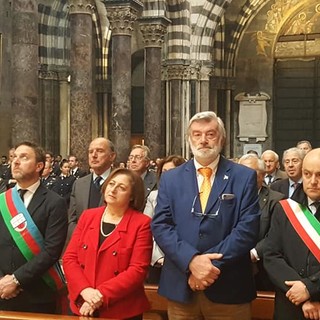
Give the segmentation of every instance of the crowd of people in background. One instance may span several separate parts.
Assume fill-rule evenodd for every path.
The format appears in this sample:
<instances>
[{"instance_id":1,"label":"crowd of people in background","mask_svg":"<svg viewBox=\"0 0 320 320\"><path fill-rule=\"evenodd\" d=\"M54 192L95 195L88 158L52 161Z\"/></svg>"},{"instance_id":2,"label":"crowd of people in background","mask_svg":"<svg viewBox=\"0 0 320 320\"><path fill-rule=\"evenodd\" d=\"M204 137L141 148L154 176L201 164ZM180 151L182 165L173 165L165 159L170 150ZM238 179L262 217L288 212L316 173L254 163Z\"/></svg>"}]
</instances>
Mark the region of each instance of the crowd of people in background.
<instances>
[{"instance_id":1,"label":"crowd of people in background","mask_svg":"<svg viewBox=\"0 0 320 320\"><path fill-rule=\"evenodd\" d=\"M266 150L260 155L252 149L237 159L225 159L221 153L226 135L223 123L212 111L195 114L188 125L188 137L193 157L190 161L179 155L170 155L164 158L151 159L149 147L142 145L133 145L126 162L116 163L116 148L110 140L100 137L92 140L88 148L89 171L82 168L75 154L64 158L28 142L21 143L1 157L0 172L0 208L3 216L0 225L0 250L11 262L10 267L0 264L0 309L4 310L55 313L55 291L42 295L42 299L36 299L53 279L60 279L54 274L61 272L58 261L61 257L68 284L71 313L78 315L140 320L149 306L143 288L143 282L159 284L159 293L168 298L168 319L182 320L200 317L207 319L250 319L250 302L256 297L256 290L276 291L275 319L320 319L320 208L320 149L312 149L310 141L300 141L283 152L281 164L279 155L274 150ZM31 254L25 254L20 248L21 239L15 239L14 233L17 229L22 237L29 224L34 224L38 227L39 248ZM11 213L15 207L22 212L20 217L4 216L3 212ZM10 255L9 245L15 247L16 255Z\"/></svg>"}]
</instances>

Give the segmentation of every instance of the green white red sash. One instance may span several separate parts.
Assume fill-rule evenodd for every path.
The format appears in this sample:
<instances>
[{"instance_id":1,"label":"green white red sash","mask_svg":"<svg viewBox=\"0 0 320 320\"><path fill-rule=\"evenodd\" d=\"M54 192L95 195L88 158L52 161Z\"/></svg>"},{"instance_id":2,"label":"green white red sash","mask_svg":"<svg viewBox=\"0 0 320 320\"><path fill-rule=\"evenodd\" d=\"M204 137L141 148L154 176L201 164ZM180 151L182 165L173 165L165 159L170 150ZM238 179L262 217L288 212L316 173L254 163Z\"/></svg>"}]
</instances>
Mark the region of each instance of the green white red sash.
<instances>
[{"instance_id":1,"label":"green white red sash","mask_svg":"<svg viewBox=\"0 0 320 320\"><path fill-rule=\"evenodd\" d=\"M291 199L287 199L285 200L281 200L280 203L284 210L290 222L300 237L308 248L320 263L320 223L314 215L304 206Z\"/></svg>"},{"instance_id":2,"label":"green white red sash","mask_svg":"<svg viewBox=\"0 0 320 320\"><path fill-rule=\"evenodd\" d=\"M31 260L35 256L42 250L44 250L44 240L42 235L38 228L32 219L19 194L15 187L5 192L0 195L0 206L1 214L10 233L17 246L27 261ZM57 291L65 286L65 279L58 261L57 263L48 270L42 277L46 284L54 290Z\"/></svg>"}]
</instances>

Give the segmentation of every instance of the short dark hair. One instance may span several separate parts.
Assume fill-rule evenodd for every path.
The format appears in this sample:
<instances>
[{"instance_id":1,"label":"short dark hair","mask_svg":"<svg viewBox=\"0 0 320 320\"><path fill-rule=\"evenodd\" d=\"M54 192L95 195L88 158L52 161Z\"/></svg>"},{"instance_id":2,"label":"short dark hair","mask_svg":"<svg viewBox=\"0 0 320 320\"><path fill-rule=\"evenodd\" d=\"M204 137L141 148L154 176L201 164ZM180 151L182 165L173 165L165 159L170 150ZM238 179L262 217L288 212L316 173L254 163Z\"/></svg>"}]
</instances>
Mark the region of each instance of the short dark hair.
<instances>
[{"instance_id":1,"label":"short dark hair","mask_svg":"<svg viewBox=\"0 0 320 320\"><path fill-rule=\"evenodd\" d=\"M101 190L101 191L103 195L105 191L107 186L113 178L119 175L126 175L130 180L132 189L131 198L129 205L130 208L140 211L142 211L144 207L145 203L145 197L144 184L142 178L133 171L129 169L123 168L118 168L111 172L107 179L106 180L103 184Z\"/></svg>"},{"instance_id":2,"label":"short dark hair","mask_svg":"<svg viewBox=\"0 0 320 320\"><path fill-rule=\"evenodd\" d=\"M36 143L28 141L24 141L19 143L15 146L15 149L19 148L18 147L23 145L28 147L32 148L35 153L37 163L38 162L42 162L43 164L43 168L39 173L40 177L42 173L45 165L46 159L46 153L48 153L49 152L45 152L43 148L36 144Z\"/></svg>"}]
</instances>

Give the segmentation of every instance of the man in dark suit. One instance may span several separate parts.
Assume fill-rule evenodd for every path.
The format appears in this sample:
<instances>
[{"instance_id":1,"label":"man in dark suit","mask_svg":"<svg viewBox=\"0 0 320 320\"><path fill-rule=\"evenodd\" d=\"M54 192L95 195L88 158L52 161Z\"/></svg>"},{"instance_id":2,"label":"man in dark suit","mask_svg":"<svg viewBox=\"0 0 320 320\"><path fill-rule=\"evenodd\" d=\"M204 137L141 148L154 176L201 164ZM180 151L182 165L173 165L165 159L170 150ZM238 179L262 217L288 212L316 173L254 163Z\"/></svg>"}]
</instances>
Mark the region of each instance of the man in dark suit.
<instances>
[{"instance_id":1,"label":"man in dark suit","mask_svg":"<svg viewBox=\"0 0 320 320\"><path fill-rule=\"evenodd\" d=\"M279 201L285 198L283 194L272 190L264 185L265 167L264 161L253 154L246 154L239 159L239 163L248 167L256 171L257 173L257 183L259 199L259 205L261 210L260 223L259 240L255 247L250 251L251 255L251 259L254 264L253 266L255 275L256 287L257 290L266 291L273 291L274 287L269 278L263 266L263 255L265 248L265 239L270 227L272 214L276 204Z\"/></svg>"},{"instance_id":2,"label":"man in dark suit","mask_svg":"<svg viewBox=\"0 0 320 320\"><path fill-rule=\"evenodd\" d=\"M214 112L200 112L191 118L188 129L189 142L194 158L181 166L163 173L161 177L155 213L152 224L152 228L155 239L166 256L159 285L159 293L168 298L168 314L170 320L200 319L228 319L247 320L251 319L250 303L256 295L249 250L254 247L258 238L260 211L258 201L256 174L253 170L225 159L220 153L224 143L226 135L223 122Z\"/></svg>"},{"instance_id":3,"label":"man in dark suit","mask_svg":"<svg viewBox=\"0 0 320 320\"><path fill-rule=\"evenodd\" d=\"M305 151L295 147L284 151L282 160L284 168L288 178L276 181L270 185L271 189L279 192L285 195L286 198L291 198L297 188L302 181L302 163L305 156Z\"/></svg>"},{"instance_id":4,"label":"man in dark suit","mask_svg":"<svg viewBox=\"0 0 320 320\"><path fill-rule=\"evenodd\" d=\"M277 153L272 150L267 150L262 153L261 158L265 163L266 171L264 181L267 186L269 186L273 183L279 180L287 178L287 176L285 172L281 170L280 171L279 157Z\"/></svg>"},{"instance_id":5,"label":"man in dark suit","mask_svg":"<svg viewBox=\"0 0 320 320\"><path fill-rule=\"evenodd\" d=\"M115 161L116 155L113 143L109 140L102 137L95 138L90 144L88 151L89 165L92 171L92 173L76 180L73 186L70 198L69 216L68 239L69 240L78 221L82 213L85 209L97 207L103 204L103 197L101 196L100 187L110 174L112 163Z\"/></svg>"},{"instance_id":6,"label":"man in dark suit","mask_svg":"<svg viewBox=\"0 0 320 320\"><path fill-rule=\"evenodd\" d=\"M0 265L0 310L49 313L55 313L56 309L57 290L49 285L48 278L53 279L48 272L57 262L61 254L65 241L67 229L67 206L65 201L56 194L42 186L39 179L44 166L45 154L43 150L33 143L23 142L16 147L11 165L13 178L17 181L17 186L0 195L11 201L4 203L1 197L0 234L0 250L1 254ZM21 245L21 238L25 239L26 245ZM39 250L33 243L39 243ZM28 245L31 238L35 241ZM29 253L25 254L28 248ZM21 237L16 236L20 233Z\"/></svg>"},{"instance_id":7,"label":"man in dark suit","mask_svg":"<svg viewBox=\"0 0 320 320\"><path fill-rule=\"evenodd\" d=\"M10 148L9 153L9 160L6 166L3 166L2 170L1 171L1 177L7 189L14 187L16 183L15 179L12 177L11 166L12 161L15 149L16 148Z\"/></svg>"},{"instance_id":8,"label":"man in dark suit","mask_svg":"<svg viewBox=\"0 0 320 320\"><path fill-rule=\"evenodd\" d=\"M77 179L85 176L87 173L79 168L79 162L76 156L72 155L71 154L68 158L68 160L70 168L70 175L74 176Z\"/></svg>"},{"instance_id":9,"label":"man in dark suit","mask_svg":"<svg viewBox=\"0 0 320 320\"><path fill-rule=\"evenodd\" d=\"M320 260L319 235L316 230L320 230L320 212L319 208L320 194L320 148L310 151L304 158L302 167L303 181L302 186L299 187L291 199L284 200L277 204L273 215L269 232L266 242L266 248L264 258L265 267L271 280L274 284L276 289L274 319L288 319L292 320L311 319L319 319L320 313Z\"/></svg>"},{"instance_id":10,"label":"man in dark suit","mask_svg":"<svg viewBox=\"0 0 320 320\"><path fill-rule=\"evenodd\" d=\"M131 150L130 154L128 158L128 165L130 169L140 175L143 180L145 188L145 198L147 198L151 191L157 189L157 177L154 171L149 170L150 162L150 151L148 147L144 145L134 145Z\"/></svg>"}]
</instances>

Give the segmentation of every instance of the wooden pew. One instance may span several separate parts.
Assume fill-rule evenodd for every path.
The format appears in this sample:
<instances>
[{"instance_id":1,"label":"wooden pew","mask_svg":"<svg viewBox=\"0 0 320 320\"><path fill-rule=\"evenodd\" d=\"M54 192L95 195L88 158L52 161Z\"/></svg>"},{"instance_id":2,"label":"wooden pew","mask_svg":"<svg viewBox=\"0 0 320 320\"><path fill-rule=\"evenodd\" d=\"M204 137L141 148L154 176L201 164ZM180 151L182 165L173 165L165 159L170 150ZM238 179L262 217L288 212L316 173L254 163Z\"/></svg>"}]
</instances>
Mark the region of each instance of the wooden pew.
<instances>
[{"instance_id":1,"label":"wooden pew","mask_svg":"<svg viewBox=\"0 0 320 320\"><path fill-rule=\"evenodd\" d=\"M151 310L144 314L144 320L167 320L167 303L166 299L158 294L157 291L158 287L155 285L145 285L145 291L148 298L151 304ZM252 303L252 320L271 320L273 316L274 304L274 292L258 292L257 297Z\"/></svg>"},{"instance_id":2,"label":"wooden pew","mask_svg":"<svg viewBox=\"0 0 320 320\"><path fill-rule=\"evenodd\" d=\"M158 287L154 285L145 285L145 291L148 298L151 304L151 310L145 313L143 319L146 320L167 320L167 301L164 297L160 296L157 292ZM274 292L258 292L257 297L252 303L252 320L271 320L273 315L274 305ZM62 315L54 315L34 313L15 312L7 311L0 311L0 320L71 320L80 320L85 319L82 317ZM103 318L98 319L105 320L109 319ZM93 319L95 318L84 318L86 319Z\"/></svg>"},{"instance_id":3,"label":"wooden pew","mask_svg":"<svg viewBox=\"0 0 320 320\"><path fill-rule=\"evenodd\" d=\"M58 315L49 314L33 313L22 312L4 311L0 311L0 319L3 320L80 320L84 319L86 320L91 319L93 320L97 318L81 317L76 316ZM103 318L99 318L99 320L111 320L109 319Z\"/></svg>"}]
</instances>

